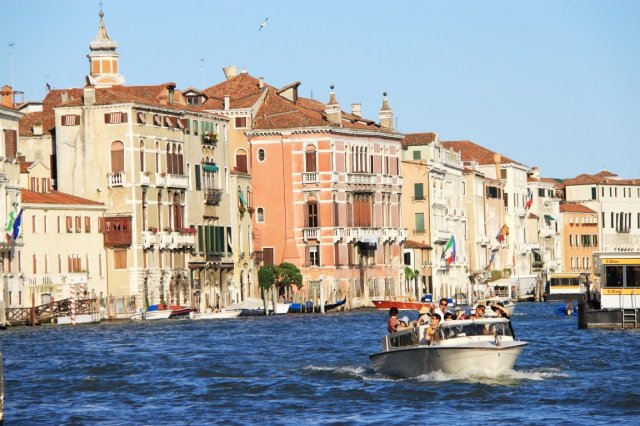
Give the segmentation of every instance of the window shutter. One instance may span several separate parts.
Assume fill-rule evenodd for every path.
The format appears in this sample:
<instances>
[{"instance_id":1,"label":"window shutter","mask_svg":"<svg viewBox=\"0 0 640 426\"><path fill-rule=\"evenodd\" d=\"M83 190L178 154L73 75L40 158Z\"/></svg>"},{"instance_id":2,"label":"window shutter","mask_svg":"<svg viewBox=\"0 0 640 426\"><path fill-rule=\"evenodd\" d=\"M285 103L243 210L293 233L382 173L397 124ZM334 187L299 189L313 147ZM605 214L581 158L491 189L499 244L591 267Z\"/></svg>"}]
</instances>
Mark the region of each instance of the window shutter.
<instances>
[{"instance_id":1,"label":"window shutter","mask_svg":"<svg viewBox=\"0 0 640 426\"><path fill-rule=\"evenodd\" d=\"M111 122L111 114L109 113L105 113L104 116L104 121L106 124L110 124Z\"/></svg>"},{"instance_id":2,"label":"window shutter","mask_svg":"<svg viewBox=\"0 0 640 426\"><path fill-rule=\"evenodd\" d=\"M17 150L17 130L10 130L4 129L5 147L5 158L16 158Z\"/></svg>"},{"instance_id":3,"label":"window shutter","mask_svg":"<svg viewBox=\"0 0 640 426\"><path fill-rule=\"evenodd\" d=\"M414 186L414 196L415 200L422 200L424 199L423 192L423 184L421 183L415 183Z\"/></svg>"},{"instance_id":4,"label":"window shutter","mask_svg":"<svg viewBox=\"0 0 640 426\"><path fill-rule=\"evenodd\" d=\"M126 113L122 113L121 116L121 123L127 123L128 118L128 114Z\"/></svg>"},{"instance_id":5,"label":"window shutter","mask_svg":"<svg viewBox=\"0 0 640 426\"><path fill-rule=\"evenodd\" d=\"M305 153L306 165L306 171L309 172L316 172L316 152L314 151L309 151Z\"/></svg>"},{"instance_id":6,"label":"window shutter","mask_svg":"<svg viewBox=\"0 0 640 426\"><path fill-rule=\"evenodd\" d=\"M305 266L309 266L311 265L310 254L310 248L309 246L305 246Z\"/></svg>"},{"instance_id":7,"label":"window shutter","mask_svg":"<svg viewBox=\"0 0 640 426\"><path fill-rule=\"evenodd\" d=\"M198 225L198 249L200 253L202 253L204 249L204 236L203 227L202 225Z\"/></svg>"},{"instance_id":8,"label":"window shutter","mask_svg":"<svg viewBox=\"0 0 640 426\"><path fill-rule=\"evenodd\" d=\"M196 190L201 190L201 181L200 166L201 165L197 164L195 166L195 180Z\"/></svg>"}]
</instances>

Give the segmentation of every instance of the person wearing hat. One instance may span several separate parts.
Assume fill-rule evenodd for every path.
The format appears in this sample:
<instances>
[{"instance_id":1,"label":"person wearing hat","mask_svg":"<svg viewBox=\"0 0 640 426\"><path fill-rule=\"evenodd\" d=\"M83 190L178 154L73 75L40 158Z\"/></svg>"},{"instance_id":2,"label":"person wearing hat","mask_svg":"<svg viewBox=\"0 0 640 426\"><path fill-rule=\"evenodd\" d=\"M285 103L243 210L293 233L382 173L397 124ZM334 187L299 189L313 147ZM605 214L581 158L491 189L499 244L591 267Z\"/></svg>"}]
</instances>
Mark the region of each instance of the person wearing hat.
<instances>
[{"instance_id":1,"label":"person wearing hat","mask_svg":"<svg viewBox=\"0 0 640 426\"><path fill-rule=\"evenodd\" d=\"M457 320L463 320L467 317L465 317L465 311L461 308L456 306L454 314L454 319Z\"/></svg>"},{"instance_id":2,"label":"person wearing hat","mask_svg":"<svg viewBox=\"0 0 640 426\"><path fill-rule=\"evenodd\" d=\"M510 319L510 315L508 310L504 307L503 303L499 302L496 302L491 305L491 309L496 313L499 318L503 318Z\"/></svg>"},{"instance_id":3,"label":"person wearing hat","mask_svg":"<svg viewBox=\"0 0 640 426\"><path fill-rule=\"evenodd\" d=\"M409 328L410 324L410 322L409 317L405 315L399 319L400 323L398 330L402 329L406 329Z\"/></svg>"},{"instance_id":4,"label":"person wearing hat","mask_svg":"<svg viewBox=\"0 0 640 426\"><path fill-rule=\"evenodd\" d=\"M425 306L424 306L420 308L419 312L419 316L417 322L418 326L422 325L426 325L429 323L430 319L430 311L429 307Z\"/></svg>"}]
</instances>

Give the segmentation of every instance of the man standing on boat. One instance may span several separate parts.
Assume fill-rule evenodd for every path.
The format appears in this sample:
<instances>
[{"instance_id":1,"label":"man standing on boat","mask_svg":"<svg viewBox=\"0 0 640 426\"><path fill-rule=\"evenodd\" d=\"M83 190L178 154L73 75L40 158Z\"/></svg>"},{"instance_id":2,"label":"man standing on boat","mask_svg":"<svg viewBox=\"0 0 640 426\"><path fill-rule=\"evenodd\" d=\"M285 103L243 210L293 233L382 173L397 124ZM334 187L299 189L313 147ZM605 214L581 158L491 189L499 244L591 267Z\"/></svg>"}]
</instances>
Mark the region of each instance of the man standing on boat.
<instances>
[{"instance_id":1,"label":"man standing on boat","mask_svg":"<svg viewBox=\"0 0 640 426\"><path fill-rule=\"evenodd\" d=\"M443 319L446 312L447 314L448 310L448 302L447 298L441 298L438 306L435 310L434 313L435 313L439 314L440 318Z\"/></svg>"}]
</instances>

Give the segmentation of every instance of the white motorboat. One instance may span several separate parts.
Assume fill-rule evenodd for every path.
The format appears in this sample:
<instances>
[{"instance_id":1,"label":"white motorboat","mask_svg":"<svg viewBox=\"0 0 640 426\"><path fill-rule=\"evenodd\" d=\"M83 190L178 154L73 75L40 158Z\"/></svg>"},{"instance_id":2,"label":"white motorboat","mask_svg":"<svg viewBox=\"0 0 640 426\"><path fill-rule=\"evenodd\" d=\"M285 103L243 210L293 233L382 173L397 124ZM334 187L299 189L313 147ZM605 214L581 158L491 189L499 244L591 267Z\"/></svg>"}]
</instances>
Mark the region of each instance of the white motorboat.
<instances>
[{"instance_id":1,"label":"white motorboat","mask_svg":"<svg viewBox=\"0 0 640 426\"><path fill-rule=\"evenodd\" d=\"M489 298L479 299L474 305L471 310L472 313L475 313L475 308L479 305L485 305L486 309L484 316L487 317L497 317L497 313L491 309L491 305L497 303L501 303L504 308L509 312L509 317L511 317L515 311L516 303L513 302L511 298L505 297L491 297Z\"/></svg>"},{"instance_id":2,"label":"white motorboat","mask_svg":"<svg viewBox=\"0 0 640 426\"><path fill-rule=\"evenodd\" d=\"M225 310L217 312L206 312L202 313L192 312L189 314L189 318L195 320L200 320L221 319L226 319L235 318L239 316L241 312L240 310L231 311Z\"/></svg>"},{"instance_id":3,"label":"white motorboat","mask_svg":"<svg viewBox=\"0 0 640 426\"><path fill-rule=\"evenodd\" d=\"M264 305L264 300L257 298L246 298L244 301L233 304L226 307L226 311L241 311L240 316L265 316ZM288 313L289 308L291 304L289 303L276 303L275 315L280 315ZM269 300L267 303L267 307L269 315L274 314L273 303Z\"/></svg>"},{"instance_id":4,"label":"white motorboat","mask_svg":"<svg viewBox=\"0 0 640 426\"><path fill-rule=\"evenodd\" d=\"M414 377L436 371L456 375L471 375L494 376L512 369L518 357L528 343L516 340L509 320L502 318L482 318L478 319L445 321L437 329L437 338L429 345L423 338L427 326L415 327L397 332L382 338L382 352L370 355L373 369L377 372L405 378Z\"/></svg>"}]
</instances>

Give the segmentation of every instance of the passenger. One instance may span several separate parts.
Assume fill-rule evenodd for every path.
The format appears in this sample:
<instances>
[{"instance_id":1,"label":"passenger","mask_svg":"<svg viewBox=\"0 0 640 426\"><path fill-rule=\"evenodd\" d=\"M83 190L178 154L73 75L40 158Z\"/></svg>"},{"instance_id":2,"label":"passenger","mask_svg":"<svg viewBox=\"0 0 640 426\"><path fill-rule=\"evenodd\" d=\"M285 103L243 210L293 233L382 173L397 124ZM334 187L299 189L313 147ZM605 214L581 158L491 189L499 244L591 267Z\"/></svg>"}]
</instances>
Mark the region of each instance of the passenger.
<instances>
[{"instance_id":1,"label":"passenger","mask_svg":"<svg viewBox=\"0 0 640 426\"><path fill-rule=\"evenodd\" d=\"M425 325L427 325L430 321L430 311L429 307L425 306L423 306L419 311L419 316L417 321L416 322L416 326Z\"/></svg>"},{"instance_id":2,"label":"passenger","mask_svg":"<svg viewBox=\"0 0 640 426\"><path fill-rule=\"evenodd\" d=\"M450 321L454 319L454 314L453 314L450 312L446 312L444 315L444 320L446 321Z\"/></svg>"},{"instance_id":3,"label":"passenger","mask_svg":"<svg viewBox=\"0 0 640 426\"><path fill-rule=\"evenodd\" d=\"M410 322L409 317L405 315L399 319L400 323L400 324L397 329L398 330L410 328Z\"/></svg>"},{"instance_id":4,"label":"passenger","mask_svg":"<svg viewBox=\"0 0 640 426\"><path fill-rule=\"evenodd\" d=\"M503 303L501 302L496 302L491 305L491 309L497 314L498 318L503 318L510 319L510 315L508 310L505 308Z\"/></svg>"},{"instance_id":5,"label":"passenger","mask_svg":"<svg viewBox=\"0 0 640 426\"><path fill-rule=\"evenodd\" d=\"M574 310L573 304L571 298L567 303L564 310L565 314L565 316L570 316L573 314Z\"/></svg>"},{"instance_id":6,"label":"passenger","mask_svg":"<svg viewBox=\"0 0 640 426\"><path fill-rule=\"evenodd\" d=\"M438 306L435 310L434 312L438 314L439 314L441 319L444 318L444 314L448 311L448 300L445 298L441 298Z\"/></svg>"},{"instance_id":7,"label":"passenger","mask_svg":"<svg viewBox=\"0 0 640 426\"><path fill-rule=\"evenodd\" d=\"M454 319L457 320L463 320L466 318L465 315L465 311L460 308L461 307L456 307L454 315Z\"/></svg>"},{"instance_id":8,"label":"passenger","mask_svg":"<svg viewBox=\"0 0 640 426\"><path fill-rule=\"evenodd\" d=\"M480 304L476 306L475 313L474 312L471 316L470 314L470 318L474 319L481 318L485 315L486 310L485 306Z\"/></svg>"},{"instance_id":9,"label":"passenger","mask_svg":"<svg viewBox=\"0 0 640 426\"><path fill-rule=\"evenodd\" d=\"M395 333L398 329L400 322L397 317L399 312L397 307L393 306L395 307L391 307L389 311L388 330L389 333Z\"/></svg>"},{"instance_id":10,"label":"passenger","mask_svg":"<svg viewBox=\"0 0 640 426\"><path fill-rule=\"evenodd\" d=\"M434 313L431 317L431 322L425 333L424 337L427 343L430 344L435 341L439 339L439 337L437 333L437 329L440 323L441 319L440 315L438 313Z\"/></svg>"}]
</instances>

